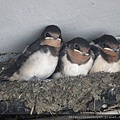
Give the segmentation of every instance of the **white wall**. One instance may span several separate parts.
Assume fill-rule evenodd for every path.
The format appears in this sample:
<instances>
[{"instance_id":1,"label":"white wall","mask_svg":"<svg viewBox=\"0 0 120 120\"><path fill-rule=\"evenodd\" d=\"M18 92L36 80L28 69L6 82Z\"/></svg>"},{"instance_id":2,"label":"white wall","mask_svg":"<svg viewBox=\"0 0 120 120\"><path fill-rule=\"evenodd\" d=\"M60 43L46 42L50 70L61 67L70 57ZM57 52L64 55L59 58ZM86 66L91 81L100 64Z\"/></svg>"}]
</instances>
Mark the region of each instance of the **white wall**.
<instances>
[{"instance_id":1,"label":"white wall","mask_svg":"<svg viewBox=\"0 0 120 120\"><path fill-rule=\"evenodd\" d=\"M120 0L0 0L0 52L21 52L27 44L29 44L35 40L40 36L42 30L48 25L53 24L57 25L61 28L64 40L65 41L66 41L78 36L85 38L89 40L96 38L105 33L107 34L111 34L115 36L119 36L120 34Z\"/></svg>"}]
</instances>

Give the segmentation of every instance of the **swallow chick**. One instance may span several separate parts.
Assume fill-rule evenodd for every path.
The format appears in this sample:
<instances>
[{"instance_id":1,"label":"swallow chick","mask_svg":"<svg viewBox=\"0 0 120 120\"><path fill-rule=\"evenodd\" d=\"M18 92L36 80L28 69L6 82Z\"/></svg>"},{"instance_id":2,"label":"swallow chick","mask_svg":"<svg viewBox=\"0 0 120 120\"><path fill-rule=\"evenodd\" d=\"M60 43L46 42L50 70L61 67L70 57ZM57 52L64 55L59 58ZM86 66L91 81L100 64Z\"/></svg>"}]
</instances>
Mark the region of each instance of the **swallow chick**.
<instances>
[{"instance_id":1,"label":"swallow chick","mask_svg":"<svg viewBox=\"0 0 120 120\"><path fill-rule=\"evenodd\" d=\"M54 72L58 62L58 58L60 49L62 45L62 42L61 31L59 27L54 25L50 25L45 28L45 29L42 33L40 38L34 42L26 48L25 49L22 54L18 57L13 65L9 68L3 71L0 76L5 77L6 77L10 80L30 80L35 77L39 78L40 79L45 79L47 78Z\"/></svg>"},{"instance_id":2,"label":"swallow chick","mask_svg":"<svg viewBox=\"0 0 120 120\"><path fill-rule=\"evenodd\" d=\"M99 38L92 41L94 42L95 46L93 44L93 50L96 56L95 55L95 60L92 68L90 72L90 73L101 72L108 72L113 73L111 72L116 72L120 71L120 44L116 38L114 36L110 35L104 35Z\"/></svg>"},{"instance_id":3,"label":"swallow chick","mask_svg":"<svg viewBox=\"0 0 120 120\"><path fill-rule=\"evenodd\" d=\"M53 78L60 78L64 76L74 76L83 75L87 75L91 68L93 63L93 55L91 49L90 51L90 46L87 40L83 39L84 38L76 37L78 38L73 38L73 39L69 41L64 44L60 51L60 55L58 65L56 71L53 75Z\"/></svg>"}]
</instances>

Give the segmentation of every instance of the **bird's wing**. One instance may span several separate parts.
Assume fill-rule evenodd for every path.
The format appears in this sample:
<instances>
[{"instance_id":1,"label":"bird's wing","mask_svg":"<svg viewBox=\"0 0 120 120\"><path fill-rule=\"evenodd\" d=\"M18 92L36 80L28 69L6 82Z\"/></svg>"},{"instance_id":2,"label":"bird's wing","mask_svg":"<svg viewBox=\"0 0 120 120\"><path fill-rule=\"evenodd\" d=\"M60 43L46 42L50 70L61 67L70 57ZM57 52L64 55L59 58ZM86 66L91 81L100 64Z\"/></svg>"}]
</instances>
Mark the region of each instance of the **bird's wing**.
<instances>
[{"instance_id":1,"label":"bird's wing","mask_svg":"<svg viewBox=\"0 0 120 120\"><path fill-rule=\"evenodd\" d=\"M20 68L21 65L25 62L28 57L41 48L41 46L38 40L36 40L36 41L31 44L32 45L27 46L20 56L19 56L13 64L14 65L12 65L8 68L4 70L4 71L0 73L0 77L5 77L5 76L9 77Z\"/></svg>"},{"instance_id":2,"label":"bird's wing","mask_svg":"<svg viewBox=\"0 0 120 120\"><path fill-rule=\"evenodd\" d=\"M25 48L25 49L22 53L17 59L15 63L16 63L17 68L18 68L25 62L28 57L38 50L40 50L41 46L38 40L34 42L30 45L26 47L28 48Z\"/></svg>"},{"instance_id":3,"label":"bird's wing","mask_svg":"<svg viewBox=\"0 0 120 120\"><path fill-rule=\"evenodd\" d=\"M93 45L91 45L91 51L93 52L94 56L93 60L94 59L95 60L98 56L100 54L100 50L97 46Z\"/></svg>"},{"instance_id":4,"label":"bird's wing","mask_svg":"<svg viewBox=\"0 0 120 120\"><path fill-rule=\"evenodd\" d=\"M64 44L61 48L60 52L59 53L59 57L57 66L54 72L49 78L49 79L54 78L52 79L60 78L64 75L61 74L61 72L63 69L64 65L61 59L62 59L62 58L66 53L66 44Z\"/></svg>"},{"instance_id":5,"label":"bird's wing","mask_svg":"<svg viewBox=\"0 0 120 120\"><path fill-rule=\"evenodd\" d=\"M57 66L55 72L61 72L63 68L64 65L62 61L62 58L66 53L67 44L64 44L61 49L59 55L58 65Z\"/></svg>"}]
</instances>

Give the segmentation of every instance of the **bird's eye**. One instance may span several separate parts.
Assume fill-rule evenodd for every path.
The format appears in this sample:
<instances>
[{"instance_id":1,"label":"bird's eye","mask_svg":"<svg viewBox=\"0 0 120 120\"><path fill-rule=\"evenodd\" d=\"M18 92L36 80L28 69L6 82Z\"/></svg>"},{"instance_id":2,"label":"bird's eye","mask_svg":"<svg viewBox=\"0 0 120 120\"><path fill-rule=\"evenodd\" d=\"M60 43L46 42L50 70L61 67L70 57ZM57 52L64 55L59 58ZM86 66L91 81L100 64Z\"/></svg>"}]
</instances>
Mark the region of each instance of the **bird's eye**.
<instances>
[{"instance_id":1,"label":"bird's eye","mask_svg":"<svg viewBox=\"0 0 120 120\"><path fill-rule=\"evenodd\" d=\"M61 35L59 35L59 38L61 38Z\"/></svg>"},{"instance_id":2,"label":"bird's eye","mask_svg":"<svg viewBox=\"0 0 120 120\"><path fill-rule=\"evenodd\" d=\"M80 50L80 49L79 45L75 44L74 45L74 49L79 50Z\"/></svg>"},{"instance_id":3,"label":"bird's eye","mask_svg":"<svg viewBox=\"0 0 120 120\"><path fill-rule=\"evenodd\" d=\"M107 47L108 46L104 41L102 44L103 47Z\"/></svg>"},{"instance_id":4,"label":"bird's eye","mask_svg":"<svg viewBox=\"0 0 120 120\"><path fill-rule=\"evenodd\" d=\"M52 36L48 33L46 33L46 37L50 37Z\"/></svg>"}]
</instances>

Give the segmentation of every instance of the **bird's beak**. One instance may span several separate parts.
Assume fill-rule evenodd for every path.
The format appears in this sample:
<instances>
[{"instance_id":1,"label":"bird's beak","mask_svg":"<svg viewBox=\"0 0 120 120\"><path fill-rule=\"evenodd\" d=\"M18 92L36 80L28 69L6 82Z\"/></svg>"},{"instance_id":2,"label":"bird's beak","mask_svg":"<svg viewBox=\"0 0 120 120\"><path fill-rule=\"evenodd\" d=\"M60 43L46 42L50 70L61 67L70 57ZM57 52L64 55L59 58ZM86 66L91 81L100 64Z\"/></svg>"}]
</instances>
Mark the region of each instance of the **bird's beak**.
<instances>
[{"instance_id":1,"label":"bird's beak","mask_svg":"<svg viewBox=\"0 0 120 120\"><path fill-rule=\"evenodd\" d=\"M61 39L59 38L51 37L47 37L44 39L49 40L54 40L61 41Z\"/></svg>"},{"instance_id":2,"label":"bird's beak","mask_svg":"<svg viewBox=\"0 0 120 120\"><path fill-rule=\"evenodd\" d=\"M89 54L83 51L82 54L84 56L89 56Z\"/></svg>"},{"instance_id":3,"label":"bird's beak","mask_svg":"<svg viewBox=\"0 0 120 120\"><path fill-rule=\"evenodd\" d=\"M51 37L47 37L44 39L49 40L53 40L55 38Z\"/></svg>"},{"instance_id":4,"label":"bird's beak","mask_svg":"<svg viewBox=\"0 0 120 120\"><path fill-rule=\"evenodd\" d=\"M112 48L114 49L109 48L105 48L103 49L115 52L118 52L120 49L118 48Z\"/></svg>"},{"instance_id":5,"label":"bird's beak","mask_svg":"<svg viewBox=\"0 0 120 120\"><path fill-rule=\"evenodd\" d=\"M113 49L109 48L103 48L106 50L113 51Z\"/></svg>"},{"instance_id":6,"label":"bird's beak","mask_svg":"<svg viewBox=\"0 0 120 120\"><path fill-rule=\"evenodd\" d=\"M61 41L61 39L59 38L55 39L58 41Z\"/></svg>"},{"instance_id":7,"label":"bird's beak","mask_svg":"<svg viewBox=\"0 0 120 120\"><path fill-rule=\"evenodd\" d=\"M41 45L46 45L50 46L57 47L57 48L62 46L62 42L60 38L50 37L46 37L44 41L41 42Z\"/></svg>"},{"instance_id":8,"label":"bird's beak","mask_svg":"<svg viewBox=\"0 0 120 120\"><path fill-rule=\"evenodd\" d=\"M84 56L89 56L89 54L83 51L84 52L82 52L78 50L75 49L73 50L79 53Z\"/></svg>"},{"instance_id":9,"label":"bird's beak","mask_svg":"<svg viewBox=\"0 0 120 120\"><path fill-rule=\"evenodd\" d=\"M114 53L115 52L118 52L120 49L120 48L113 48Z\"/></svg>"}]
</instances>

